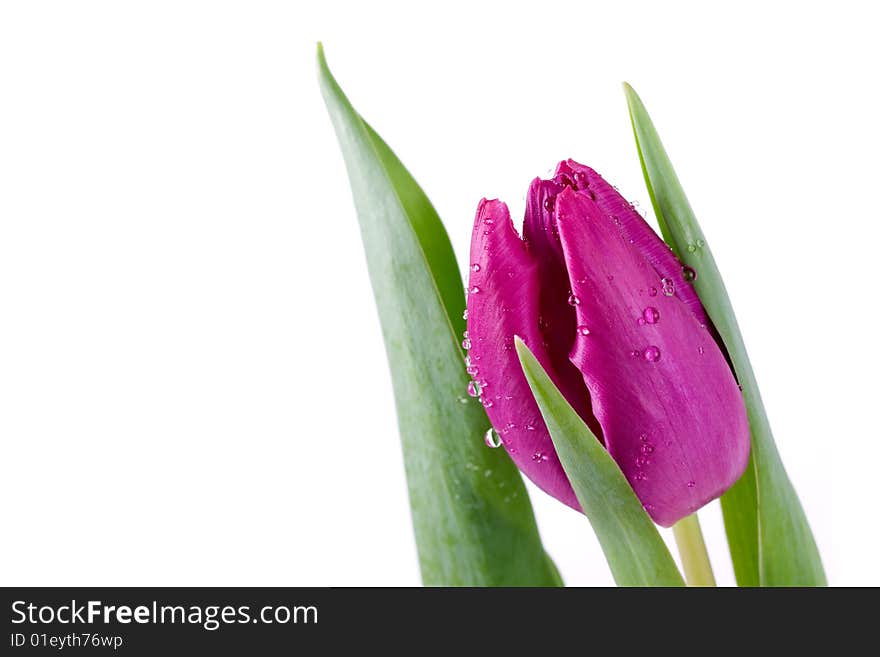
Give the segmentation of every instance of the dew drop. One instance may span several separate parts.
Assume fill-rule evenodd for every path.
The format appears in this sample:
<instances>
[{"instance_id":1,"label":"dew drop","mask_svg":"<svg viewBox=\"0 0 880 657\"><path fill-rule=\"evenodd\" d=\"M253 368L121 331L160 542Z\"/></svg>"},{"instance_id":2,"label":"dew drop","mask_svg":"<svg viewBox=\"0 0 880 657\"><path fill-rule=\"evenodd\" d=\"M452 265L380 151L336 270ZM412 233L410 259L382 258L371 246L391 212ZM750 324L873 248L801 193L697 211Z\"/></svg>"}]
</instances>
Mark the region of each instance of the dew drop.
<instances>
[{"instance_id":1,"label":"dew drop","mask_svg":"<svg viewBox=\"0 0 880 657\"><path fill-rule=\"evenodd\" d=\"M480 265L477 263L473 263L471 266L471 271L476 273L480 271L481 269Z\"/></svg>"},{"instance_id":2,"label":"dew drop","mask_svg":"<svg viewBox=\"0 0 880 657\"><path fill-rule=\"evenodd\" d=\"M486 432L484 436L484 441L487 446L491 448L499 448L502 444L502 440L499 434L495 430L494 428L490 427Z\"/></svg>"},{"instance_id":3,"label":"dew drop","mask_svg":"<svg viewBox=\"0 0 880 657\"><path fill-rule=\"evenodd\" d=\"M636 349L630 352L630 355L633 357L637 357L641 356L641 354L640 350Z\"/></svg>"},{"instance_id":4,"label":"dew drop","mask_svg":"<svg viewBox=\"0 0 880 657\"><path fill-rule=\"evenodd\" d=\"M494 402L490 399L486 398L481 398L482 403L485 408L490 408L494 406Z\"/></svg>"},{"instance_id":5,"label":"dew drop","mask_svg":"<svg viewBox=\"0 0 880 657\"><path fill-rule=\"evenodd\" d=\"M467 309L465 309L462 316L462 319L467 320L468 316L468 312Z\"/></svg>"},{"instance_id":6,"label":"dew drop","mask_svg":"<svg viewBox=\"0 0 880 657\"><path fill-rule=\"evenodd\" d=\"M481 393L481 388L479 383L475 381L469 381L467 388L467 392L469 396L474 397L479 397Z\"/></svg>"},{"instance_id":7,"label":"dew drop","mask_svg":"<svg viewBox=\"0 0 880 657\"><path fill-rule=\"evenodd\" d=\"M472 294L476 294L480 292L480 288L477 286L475 285L471 287L469 291Z\"/></svg>"},{"instance_id":8,"label":"dew drop","mask_svg":"<svg viewBox=\"0 0 880 657\"><path fill-rule=\"evenodd\" d=\"M639 317L637 320L637 324L640 326L645 325L646 322L644 318L643 317Z\"/></svg>"},{"instance_id":9,"label":"dew drop","mask_svg":"<svg viewBox=\"0 0 880 657\"><path fill-rule=\"evenodd\" d=\"M693 243L689 243L687 246L687 250L692 253L696 251L697 246Z\"/></svg>"},{"instance_id":10,"label":"dew drop","mask_svg":"<svg viewBox=\"0 0 880 657\"><path fill-rule=\"evenodd\" d=\"M649 296L654 297L657 295L657 289L654 287L650 287L648 291Z\"/></svg>"},{"instance_id":11,"label":"dew drop","mask_svg":"<svg viewBox=\"0 0 880 657\"><path fill-rule=\"evenodd\" d=\"M660 358L660 351L658 347L653 345L646 348L644 352L643 356L645 360L651 362L657 362Z\"/></svg>"},{"instance_id":12,"label":"dew drop","mask_svg":"<svg viewBox=\"0 0 880 657\"><path fill-rule=\"evenodd\" d=\"M662 291L665 296L670 297L674 295L675 291L674 283L672 279L668 278L662 278L661 281L661 287Z\"/></svg>"},{"instance_id":13,"label":"dew drop","mask_svg":"<svg viewBox=\"0 0 880 657\"><path fill-rule=\"evenodd\" d=\"M466 350L470 349L472 345L470 340L468 338L464 338L462 342L462 348Z\"/></svg>"},{"instance_id":14,"label":"dew drop","mask_svg":"<svg viewBox=\"0 0 880 657\"><path fill-rule=\"evenodd\" d=\"M584 172L578 171L573 174L573 179L575 184L579 187L586 187L590 185Z\"/></svg>"},{"instance_id":15,"label":"dew drop","mask_svg":"<svg viewBox=\"0 0 880 657\"><path fill-rule=\"evenodd\" d=\"M544 200L543 205L544 209L548 212L553 212L555 205L555 196L549 196Z\"/></svg>"},{"instance_id":16,"label":"dew drop","mask_svg":"<svg viewBox=\"0 0 880 657\"><path fill-rule=\"evenodd\" d=\"M508 271L507 274L508 278L514 278L515 274L515 272L511 270L512 271Z\"/></svg>"},{"instance_id":17,"label":"dew drop","mask_svg":"<svg viewBox=\"0 0 880 657\"><path fill-rule=\"evenodd\" d=\"M467 404L469 400L465 397L458 397L458 401L463 404Z\"/></svg>"},{"instance_id":18,"label":"dew drop","mask_svg":"<svg viewBox=\"0 0 880 657\"><path fill-rule=\"evenodd\" d=\"M654 307L648 307L644 309L643 316L645 322L649 324L656 324L659 320L660 315L658 310Z\"/></svg>"},{"instance_id":19,"label":"dew drop","mask_svg":"<svg viewBox=\"0 0 880 657\"><path fill-rule=\"evenodd\" d=\"M687 482L687 487L690 488L694 488L696 484L695 481L692 480Z\"/></svg>"},{"instance_id":20,"label":"dew drop","mask_svg":"<svg viewBox=\"0 0 880 657\"><path fill-rule=\"evenodd\" d=\"M685 281L690 282L694 281L697 277L696 271L692 268L688 266L682 266L682 277Z\"/></svg>"},{"instance_id":21,"label":"dew drop","mask_svg":"<svg viewBox=\"0 0 880 657\"><path fill-rule=\"evenodd\" d=\"M532 456L532 460L538 462L542 462L547 461L548 458L547 455L540 451L536 451Z\"/></svg>"},{"instance_id":22,"label":"dew drop","mask_svg":"<svg viewBox=\"0 0 880 657\"><path fill-rule=\"evenodd\" d=\"M576 306L580 305L581 301L579 297L578 297L572 293L573 294L569 294L568 299L568 304L571 306Z\"/></svg>"},{"instance_id":23,"label":"dew drop","mask_svg":"<svg viewBox=\"0 0 880 657\"><path fill-rule=\"evenodd\" d=\"M591 333L588 327L584 325L581 325L577 327L577 329L578 333L582 336L587 336Z\"/></svg>"},{"instance_id":24,"label":"dew drop","mask_svg":"<svg viewBox=\"0 0 880 657\"><path fill-rule=\"evenodd\" d=\"M697 247L700 248L704 247L705 245L705 244L704 240L700 239L698 239L696 243Z\"/></svg>"},{"instance_id":25,"label":"dew drop","mask_svg":"<svg viewBox=\"0 0 880 657\"><path fill-rule=\"evenodd\" d=\"M704 351L704 347L700 346L698 348L698 353L701 355L703 355L705 350Z\"/></svg>"}]
</instances>

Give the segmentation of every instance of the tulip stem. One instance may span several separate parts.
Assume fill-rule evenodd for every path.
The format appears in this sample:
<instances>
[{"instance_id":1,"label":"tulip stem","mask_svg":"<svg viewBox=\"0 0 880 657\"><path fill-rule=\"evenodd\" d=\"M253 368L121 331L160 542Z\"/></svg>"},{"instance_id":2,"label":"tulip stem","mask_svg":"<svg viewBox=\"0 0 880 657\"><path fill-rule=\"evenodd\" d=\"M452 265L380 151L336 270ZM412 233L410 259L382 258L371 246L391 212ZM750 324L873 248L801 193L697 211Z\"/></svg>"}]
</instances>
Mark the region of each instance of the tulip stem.
<instances>
[{"instance_id":1,"label":"tulip stem","mask_svg":"<svg viewBox=\"0 0 880 657\"><path fill-rule=\"evenodd\" d=\"M684 518L673 526L673 532L683 565L688 586L698 586L707 587L716 585L714 576L697 515L696 513Z\"/></svg>"}]
</instances>

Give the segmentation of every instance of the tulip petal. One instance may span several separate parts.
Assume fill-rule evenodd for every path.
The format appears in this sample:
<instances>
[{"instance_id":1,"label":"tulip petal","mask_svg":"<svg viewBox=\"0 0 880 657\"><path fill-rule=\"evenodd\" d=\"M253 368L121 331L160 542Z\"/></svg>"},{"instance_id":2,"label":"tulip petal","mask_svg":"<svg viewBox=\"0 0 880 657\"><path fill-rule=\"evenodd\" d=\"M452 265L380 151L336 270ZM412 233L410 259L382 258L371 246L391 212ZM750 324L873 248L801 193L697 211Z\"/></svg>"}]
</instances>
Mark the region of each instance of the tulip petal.
<instances>
[{"instance_id":1,"label":"tulip petal","mask_svg":"<svg viewBox=\"0 0 880 657\"><path fill-rule=\"evenodd\" d=\"M565 188L561 180L543 180L536 178L531 184L526 200L523 235L531 254L538 263L539 309L538 323L549 361L557 377L558 387L597 437L602 440L601 427L590 409L589 394L584 386L581 373L570 361L569 352L575 341L578 328L575 312L570 302L571 290L554 217L554 198Z\"/></svg>"},{"instance_id":2,"label":"tulip petal","mask_svg":"<svg viewBox=\"0 0 880 657\"><path fill-rule=\"evenodd\" d=\"M477 385L483 405L505 448L520 470L541 489L579 511L580 506L556 454L546 426L523 373L514 346L514 336L518 334L527 343L558 387L561 382L553 367L539 326L539 283L538 264L516 232L506 205L500 201L483 199L478 207L471 244L471 260L467 307L468 319L469 371ZM569 401L582 409L587 404L583 381L578 381L580 392L562 391L572 397Z\"/></svg>"},{"instance_id":3,"label":"tulip petal","mask_svg":"<svg viewBox=\"0 0 880 657\"><path fill-rule=\"evenodd\" d=\"M574 188L587 193L604 215L618 218L619 222L618 228L651 265L658 274L660 280L669 281L675 296L685 303L703 325L708 325L709 321L694 287L683 274L694 275L692 271L685 270L669 247L647 223L641 215L613 186L608 183L595 170L570 159L559 163L556 172L557 179L566 178L572 180ZM662 283L654 286L662 292Z\"/></svg>"},{"instance_id":4,"label":"tulip petal","mask_svg":"<svg viewBox=\"0 0 880 657\"><path fill-rule=\"evenodd\" d=\"M567 188L556 197L556 222L575 303L578 324L589 328L589 335L578 335L570 359L578 367L592 396L593 411L603 429L605 444L653 519L668 527L726 491L741 475L748 461L749 431L742 397L722 352L684 298L663 293L654 249L641 250L646 240L636 242L631 226L624 225L624 216L605 213L588 193Z\"/></svg>"}]
</instances>

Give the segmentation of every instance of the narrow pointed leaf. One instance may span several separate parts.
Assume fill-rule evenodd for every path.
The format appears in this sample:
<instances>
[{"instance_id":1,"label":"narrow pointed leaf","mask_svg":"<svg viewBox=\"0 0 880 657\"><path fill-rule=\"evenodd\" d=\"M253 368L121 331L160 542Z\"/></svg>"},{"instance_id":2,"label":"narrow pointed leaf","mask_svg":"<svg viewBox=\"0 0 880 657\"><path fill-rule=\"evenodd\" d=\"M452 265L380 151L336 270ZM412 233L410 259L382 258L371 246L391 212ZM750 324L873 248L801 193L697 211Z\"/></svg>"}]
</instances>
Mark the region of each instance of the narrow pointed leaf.
<instances>
[{"instance_id":1,"label":"narrow pointed leaf","mask_svg":"<svg viewBox=\"0 0 880 657\"><path fill-rule=\"evenodd\" d=\"M557 454L582 508L597 535L616 582L620 586L684 586L684 581L656 527L644 509L620 469L593 433L557 388L530 350L520 339L516 337L515 344L522 368L551 436Z\"/></svg>"},{"instance_id":2,"label":"narrow pointed leaf","mask_svg":"<svg viewBox=\"0 0 880 657\"><path fill-rule=\"evenodd\" d=\"M559 576L541 544L531 506L520 475L503 450L487 448L482 439L489 424L482 406L465 395L468 380L460 347L464 298L459 271L447 235L429 200L390 149L354 110L332 76L319 45L318 60L321 89L346 162L391 368L413 520L423 581L426 585L513 586L559 586Z\"/></svg>"},{"instance_id":3,"label":"narrow pointed leaf","mask_svg":"<svg viewBox=\"0 0 880 657\"><path fill-rule=\"evenodd\" d=\"M644 177L663 236L682 261L698 273L694 285L705 308L728 351L744 395L751 431L751 460L745 474L721 499L727 535L738 583L742 586L821 586L827 583L816 544L799 500L782 464L736 319L722 279L708 245L646 109L633 89L625 84L626 96Z\"/></svg>"}]
</instances>

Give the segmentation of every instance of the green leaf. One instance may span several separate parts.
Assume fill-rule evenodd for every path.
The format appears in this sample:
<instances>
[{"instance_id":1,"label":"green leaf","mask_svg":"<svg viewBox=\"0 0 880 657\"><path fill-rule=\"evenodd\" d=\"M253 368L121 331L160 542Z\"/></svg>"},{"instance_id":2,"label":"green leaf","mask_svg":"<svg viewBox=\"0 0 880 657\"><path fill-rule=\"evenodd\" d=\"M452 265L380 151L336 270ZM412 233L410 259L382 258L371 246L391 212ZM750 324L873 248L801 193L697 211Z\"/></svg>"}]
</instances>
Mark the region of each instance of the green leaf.
<instances>
[{"instance_id":1,"label":"green leaf","mask_svg":"<svg viewBox=\"0 0 880 657\"><path fill-rule=\"evenodd\" d=\"M489 424L482 406L465 394L468 381L460 345L465 302L459 270L447 234L428 199L390 149L357 114L330 73L319 44L318 57L320 86L346 162L391 370L413 520L423 581L426 585L509 586L559 586L559 576L542 546L530 503L519 473L503 449L488 449L482 438Z\"/></svg>"},{"instance_id":2,"label":"green leaf","mask_svg":"<svg viewBox=\"0 0 880 657\"><path fill-rule=\"evenodd\" d=\"M721 499L727 535L738 583L742 586L825 586L826 580L817 546L796 493L786 473L775 445L756 381L726 289L708 245L651 120L639 97L629 85L624 86L644 177L663 236L683 262L698 272L695 287L729 354L744 397L751 429L751 460L746 473Z\"/></svg>"},{"instance_id":3,"label":"green leaf","mask_svg":"<svg viewBox=\"0 0 880 657\"><path fill-rule=\"evenodd\" d=\"M684 586L684 581L655 525L646 512L620 469L599 441L558 390L537 360L520 338L516 336L515 343L522 368L540 409L563 467L581 505L599 540L616 582L620 586Z\"/></svg>"}]
</instances>

